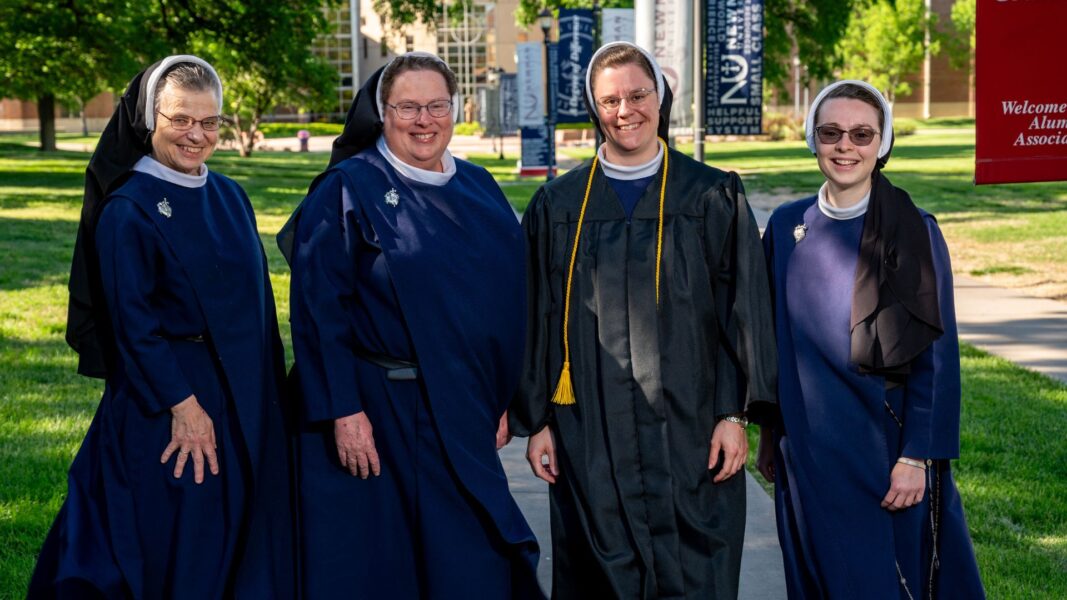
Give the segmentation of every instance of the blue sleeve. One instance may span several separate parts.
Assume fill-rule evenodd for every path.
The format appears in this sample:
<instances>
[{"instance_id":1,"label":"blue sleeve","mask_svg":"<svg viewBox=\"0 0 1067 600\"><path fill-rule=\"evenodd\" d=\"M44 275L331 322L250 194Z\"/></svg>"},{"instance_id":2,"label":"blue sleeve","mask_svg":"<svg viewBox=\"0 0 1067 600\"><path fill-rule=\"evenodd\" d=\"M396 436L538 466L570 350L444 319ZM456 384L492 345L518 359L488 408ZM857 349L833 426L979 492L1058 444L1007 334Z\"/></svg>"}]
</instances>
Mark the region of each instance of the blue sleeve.
<instances>
[{"instance_id":1,"label":"blue sleeve","mask_svg":"<svg viewBox=\"0 0 1067 600\"><path fill-rule=\"evenodd\" d=\"M299 217L293 251L290 302L292 338L304 416L309 421L329 420L354 414L363 411L356 384L355 365L355 327L352 308L356 302L356 257L359 228L340 174L331 174L305 200Z\"/></svg>"},{"instance_id":2,"label":"blue sleeve","mask_svg":"<svg viewBox=\"0 0 1067 600\"><path fill-rule=\"evenodd\" d=\"M959 344L954 305L954 295L951 266L948 248L936 222L932 217L926 217L931 245L942 324L945 333L916 359L906 384L903 423L902 456L919 459L950 459L959 457L959 426L961 393Z\"/></svg>"},{"instance_id":3,"label":"blue sleeve","mask_svg":"<svg viewBox=\"0 0 1067 600\"><path fill-rule=\"evenodd\" d=\"M161 239L153 224L131 201L117 198L109 203L102 213L95 232L103 289L125 377L135 390L141 410L147 414L155 414L166 410L193 394L192 388L177 367L178 363L167 341L158 334L163 330L151 300L157 284L155 266L161 259Z\"/></svg>"}]
</instances>

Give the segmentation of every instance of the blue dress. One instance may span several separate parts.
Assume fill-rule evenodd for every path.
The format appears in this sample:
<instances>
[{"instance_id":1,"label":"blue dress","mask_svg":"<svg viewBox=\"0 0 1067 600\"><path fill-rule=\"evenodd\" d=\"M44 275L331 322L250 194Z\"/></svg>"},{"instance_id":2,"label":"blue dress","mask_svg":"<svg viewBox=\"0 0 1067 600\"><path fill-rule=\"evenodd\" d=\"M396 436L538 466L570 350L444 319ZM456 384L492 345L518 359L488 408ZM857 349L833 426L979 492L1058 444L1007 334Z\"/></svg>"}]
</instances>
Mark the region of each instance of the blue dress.
<instances>
[{"instance_id":1,"label":"blue dress","mask_svg":"<svg viewBox=\"0 0 1067 600\"><path fill-rule=\"evenodd\" d=\"M298 210L292 259L291 320L302 416L297 454L303 595L309 598L359 597L371 599L540 597L534 574L537 558L536 540L510 494L494 442L498 422L517 385L523 347L525 294L521 232L514 214L488 172L461 160L448 184L434 187L399 176L374 147L337 165L323 176ZM333 419L363 411L369 416L382 473L363 481L340 466L333 436ZM367 353L418 363L417 379L391 380L386 370L366 358Z\"/></svg>"},{"instance_id":2,"label":"blue dress","mask_svg":"<svg viewBox=\"0 0 1067 600\"><path fill-rule=\"evenodd\" d=\"M782 426L776 430L776 512L790 598L895 599L984 597L959 495L949 470L949 460L959 456L960 368L951 271L947 247L933 216L923 213L931 242L944 334L916 359L904 385L888 390L883 377L861 374L849 361L852 293L864 216L839 221L822 214L814 197L781 206L772 216L763 238L773 279L779 359L779 398ZM898 456L932 460L924 499L919 505L894 513L880 507Z\"/></svg>"},{"instance_id":3,"label":"blue dress","mask_svg":"<svg viewBox=\"0 0 1067 600\"><path fill-rule=\"evenodd\" d=\"M30 598L291 598L294 591L288 462L279 391L284 361L267 267L250 202L234 181L210 172L204 187L190 188L137 172L111 196L95 230L101 278L118 354L97 412L69 473L67 498L45 542L29 589ZM171 438L171 407L192 394L212 419L217 439L220 473L195 484L191 460L180 479L173 478L175 454L166 465L158 460Z\"/></svg>"}]
</instances>

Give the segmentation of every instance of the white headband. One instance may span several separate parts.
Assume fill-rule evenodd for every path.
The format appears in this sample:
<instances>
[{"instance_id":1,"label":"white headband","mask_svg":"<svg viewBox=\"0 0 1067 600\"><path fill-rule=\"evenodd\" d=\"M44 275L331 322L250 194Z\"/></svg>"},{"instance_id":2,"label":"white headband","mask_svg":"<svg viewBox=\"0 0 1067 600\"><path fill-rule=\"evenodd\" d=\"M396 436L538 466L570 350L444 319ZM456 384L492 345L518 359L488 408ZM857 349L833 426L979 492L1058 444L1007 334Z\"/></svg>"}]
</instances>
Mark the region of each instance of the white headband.
<instances>
[{"instance_id":1,"label":"white headband","mask_svg":"<svg viewBox=\"0 0 1067 600\"><path fill-rule=\"evenodd\" d=\"M435 54L423 51L413 51L398 56L390 61L380 75L376 91L376 106L378 110L378 115L380 120L384 121L385 105L382 95L382 82L385 76L397 59L408 57L423 57L435 59L450 70L446 62ZM459 116L458 93L451 96L453 108L453 122L458 121Z\"/></svg>"},{"instance_id":2,"label":"white headband","mask_svg":"<svg viewBox=\"0 0 1067 600\"><path fill-rule=\"evenodd\" d=\"M812 104L805 120L805 127L807 144L812 153L816 154L817 146L815 128L815 117L821 103L831 91L841 86L849 84L864 88L873 94L878 100L882 108L884 115L881 134L881 143L878 153L878 158L883 159L888 155L892 147L893 139L893 120L891 107L879 90L867 82L856 80L841 80L827 86L817 95Z\"/></svg>"},{"instance_id":3,"label":"white headband","mask_svg":"<svg viewBox=\"0 0 1067 600\"><path fill-rule=\"evenodd\" d=\"M595 52L590 61L589 66L586 71L586 94L591 110L596 111L596 104L593 95L591 76L593 67L599 55L609 49L620 46L632 47L640 51L649 63L655 76L655 82L656 90L661 106L664 99L664 95L665 81L661 70L658 64L650 53L636 44L624 41L617 41L603 45Z\"/></svg>"},{"instance_id":4,"label":"white headband","mask_svg":"<svg viewBox=\"0 0 1067 600\"><path fill-rule=\"evenodd\" d=\"M213 67L201 58L191 55L171 55L162 60L159 65L149 76L146 89L145 115L147 130L150 132L154 131L155 119L155 91L161 76L173 65L179 63L192 63L202 66L213 75L217 86L218 112L222 114L223 106L222 102L223 94L221 80Z\"/></svg>"}]
</instances>

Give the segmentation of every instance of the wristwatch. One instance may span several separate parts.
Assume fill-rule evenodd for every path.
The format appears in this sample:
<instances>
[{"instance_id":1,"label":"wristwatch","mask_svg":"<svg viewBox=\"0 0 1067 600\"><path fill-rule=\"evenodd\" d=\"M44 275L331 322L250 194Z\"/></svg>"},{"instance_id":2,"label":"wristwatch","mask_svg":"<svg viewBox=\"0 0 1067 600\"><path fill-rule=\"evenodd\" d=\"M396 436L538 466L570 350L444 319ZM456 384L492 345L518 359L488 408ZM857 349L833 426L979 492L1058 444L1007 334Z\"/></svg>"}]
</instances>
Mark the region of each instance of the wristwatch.
<instances>
[{"instance_id":1,"label":"wristwatch","mask_svg":"<svg viewBox=\"0 0 1067 600\"><path fill-rule=\"evenodd\" d=\"M740 426L743 431L747 427L749 422L744 413L738 413L738 414L726 416L722 419L728 422L734 423Z\"/></svg>"}]
</instances>

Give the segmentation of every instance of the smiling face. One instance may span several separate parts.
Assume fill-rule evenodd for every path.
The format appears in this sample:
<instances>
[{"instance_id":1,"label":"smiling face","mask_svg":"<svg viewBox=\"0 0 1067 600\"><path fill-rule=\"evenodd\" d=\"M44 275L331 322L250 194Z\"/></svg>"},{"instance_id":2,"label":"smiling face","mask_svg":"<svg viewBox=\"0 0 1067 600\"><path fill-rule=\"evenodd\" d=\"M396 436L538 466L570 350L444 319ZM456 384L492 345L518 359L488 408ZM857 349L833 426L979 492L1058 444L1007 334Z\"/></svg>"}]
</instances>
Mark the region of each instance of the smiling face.
<instances>
[{"instance_id":1,"label":"smiling face","mask_svg":"<svg viewBox=\"0 0 1067 600\"><path fill-rule=\"evenodd\" d=\"M395 109L384 106L384 137L389 148L398 159L415 167L439 172L443 170L441 159L452 137L453 125L451 113L443 117L432 117L426 108L421 109L415 119L406 120L399 117ZM440 73L430 70L409 70L398 74L389 91L389 97L382 100L387 104L397 105L403 102L412 102L423 106L432 102L451 99L445 79Z\"/></svg>"},{"instance_id":2,"label":"smiling face","mask_svg":"<svg viewBox=\"0 0 1067 600\"><path fill-rule=\"evenodd\" d=\"M824 144L816 137L818 166L828 181L827 200L835 206L843 208L857 203L870 188L872 175L877 163L877 157L881 142L880 133L868 146L857 146L846 133L835 144ZM861 127L880 132L882 128L876 109L866 102L850 98L833 98L823 102L819 108L816 120L817 126L832 126L846 131Z\"/></svg>"},{"instance_id":3,"label":"smiling face","mask_svg":"<svg viewBox=\"0 0 1067 600\"><path fill-rule=\"evenodd\" d=\"M212 91L194 91L177 88L168 82L159 95L158 112L167 116L157 115L156 126L151 138L153 151L152 156L163 165L180 172L195 175L200 175L201 166L212 155L218 140L218 131L204 131L199 122L186 131L177 131L167 117L185 116L198 120L218 115L218 102Z\"/></svg>"},{"instance_id":4,"label":"smiling face","mask_svg":"<svg viewBox=\"0 0 1067 600\"><path fill-rule=\"evenodd\" d=\"M600 99L607 97L627 98L632 93L638 90L656 90L655 81L641 68L634 64L623 64L618 66L605 68L597 74L592 83L592 93L597 102L596 108L605 138L605 156L610 162L622 165L639 165L652 160L658 152L657 130L659 121L659 96L653 92L639 106L633 106L627 101L623 101L615 112L606 110L600 103Z\"/></svg>"}]
</instances>

